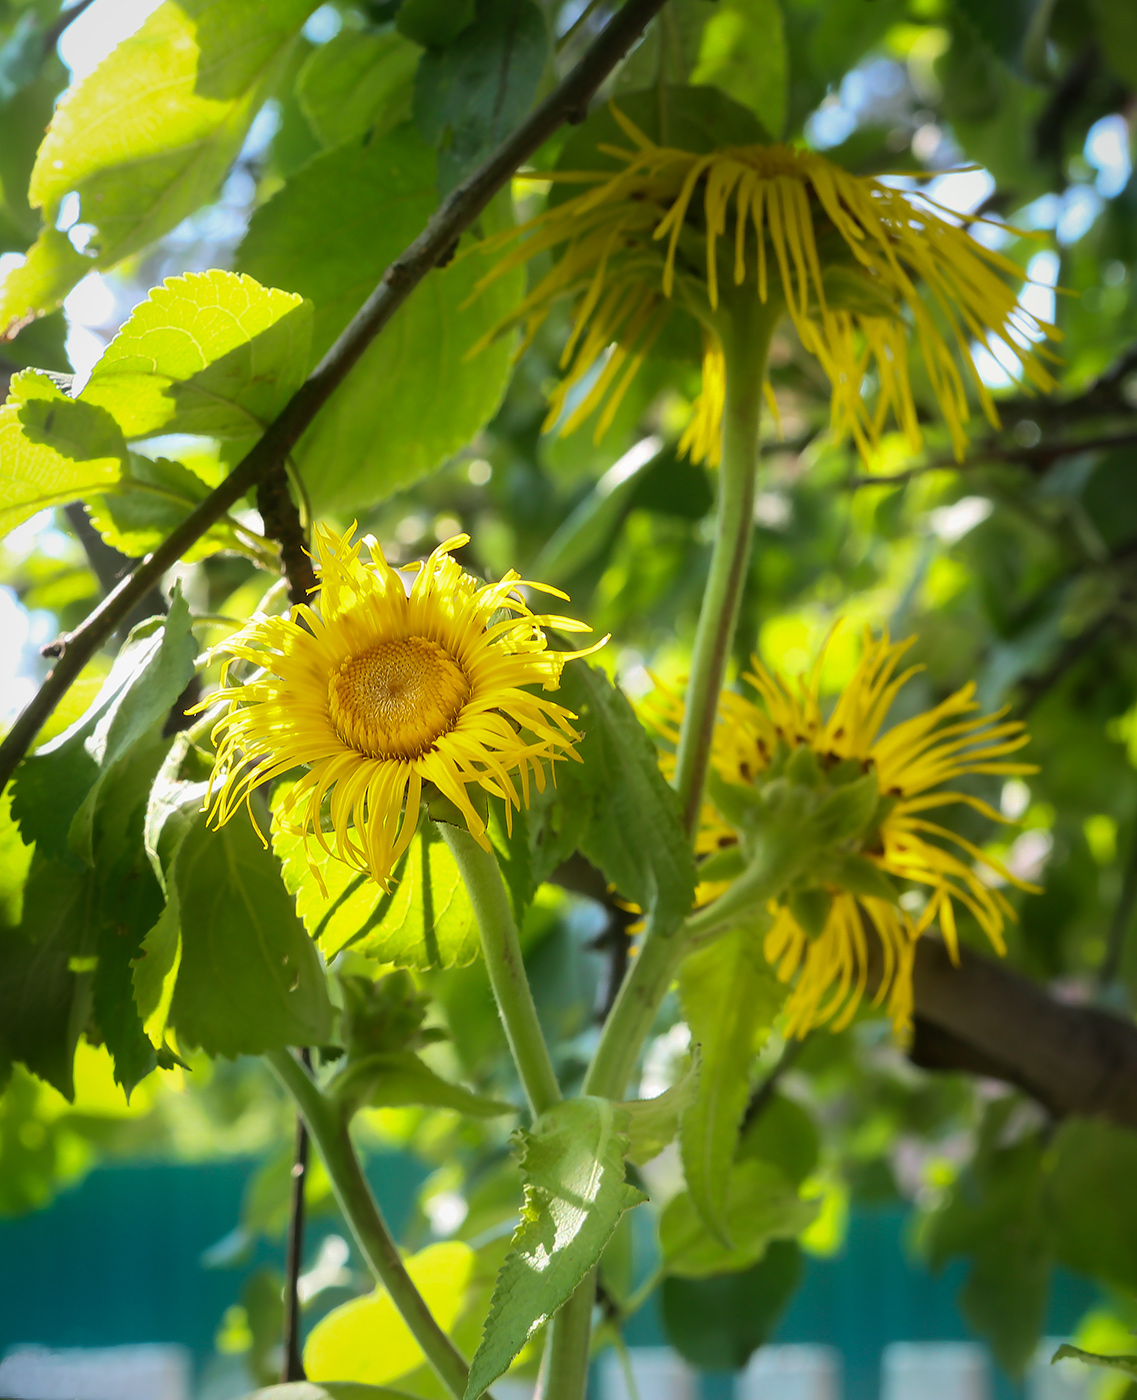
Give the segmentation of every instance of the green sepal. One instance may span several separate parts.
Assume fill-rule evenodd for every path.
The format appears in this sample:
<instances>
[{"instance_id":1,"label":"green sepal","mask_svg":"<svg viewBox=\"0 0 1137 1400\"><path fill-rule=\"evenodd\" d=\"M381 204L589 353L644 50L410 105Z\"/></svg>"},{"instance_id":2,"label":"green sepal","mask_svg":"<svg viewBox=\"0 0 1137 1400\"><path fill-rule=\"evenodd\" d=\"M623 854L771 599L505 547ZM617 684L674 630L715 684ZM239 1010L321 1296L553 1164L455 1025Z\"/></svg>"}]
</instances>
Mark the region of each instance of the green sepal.
<instances>
[{"instance_id":1,"label":"green sepal","mask_svg":"<svg viewBox=\"0 0 1137 1400\"><path fill-rule=\"evenodd\" d=\"M788 896L787 902L792 916L809 939L815 940L821 936L829 917L832 907L832 897L825 889L815 888L792 890Z\"/></svg>"},{"instance_id":2,"label":"green sepal","mask_svg":"<svg viewBox=\"0 0 1137 1400\"><path fill-rule=\"evenodd\" d=\"M515 1113L517 1109L511 1104L480 1095L443 1079L411 1051L391 1051L375 1053L347 1061L330 1082L327 1092L349 1116L365 1104L374 1107L422 1106L452 1109L466 1116L483 1118Z\"/></svg>"},{"instance_id":3,"label":"green sepal","mask_svg":"<svg viewBox=\"0 0 1137 1400\"><path fill-rule=\"evenodd\" d=\"M700 883L711 882L733 881L741 876L747 868L747 863L740 844L735 844L713 853L700 863L697 868L697 877Z\"/></svg>"},{"instance_id":4,"label":"green sepal","mask_svg":"<svg viewBox=\"0 0 1137 1400\"><path fill-rule=\"evenodd\" d=\"M862 833L874 816L880 795L876 774L870 772L855 781L842 785L823 799L812 818L811 831L818 845L828 845L850 839Z\"/></svg>"}]
</instances>

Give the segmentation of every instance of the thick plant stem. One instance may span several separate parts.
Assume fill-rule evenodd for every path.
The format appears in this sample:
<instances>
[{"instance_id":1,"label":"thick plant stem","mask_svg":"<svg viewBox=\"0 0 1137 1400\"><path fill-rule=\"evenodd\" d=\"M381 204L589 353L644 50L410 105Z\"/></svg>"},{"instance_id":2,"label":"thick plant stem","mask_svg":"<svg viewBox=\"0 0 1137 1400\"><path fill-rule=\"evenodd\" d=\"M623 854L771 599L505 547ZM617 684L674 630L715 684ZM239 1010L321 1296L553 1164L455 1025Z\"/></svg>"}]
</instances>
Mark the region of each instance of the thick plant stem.
<instances>
[{"instance_id":1,"label":"thick plant stem","mask_svg":"<svg viewBox=\"0 0 1137 1400\"><path fill-rule=\"evenodd\" d=\"M351 1141L347 1124L337 1109L324 1096L310 1074L288 1050L271 1051L265 1057L274 1074L297 1105L322 1156L339 1205L373 1274L385 1287L436 1374L456 1400L463 1400L468 1378L468 1366L434 1318L406 1270L393 1239L366 1180Z\"/></svg>"},{"instance_id":2,"label":"thick plant stem","mask_svg":"<svg viewBox=\"0 0 1137 1400\"><path fill-rule=\"evenodd\" d=\"M583 1400L587 1382L590 1352L592 1313L596 1287L596 1270L586 1276L570 1299L564 1304L551 1323L535 1400Z\"/></svg>"},{"instance_id":3,"label":"thick plant stem","mask_svg":"<svg viewBox=\"0 0 1137 1400\"><path fill-rule=\"evenodd\" d=\"M532 1113L535 1118L561 1100L561 1093L535 1009L525 971L512 906L494 853L483 849L465 829L440 821L438 829L451 852L466 885L478 924L482 947L493 992L506 1035Z\"/></svg>"},{"instance_id":4,"label":"thick plant stem","mask_svg":"<svg viewBox=\"0 0 1137 1400\"><path fill-rule=\"evenodd\" d=\"M735 629L750 553L758 460L760 410L768 345L778 315L773 305L760 303L751 288L742 288L724 328L725 386L718 506L711 564L695 637L682 727L677 752L675 781L687 830L695 832L711 745L717 703Z\"/></svg>"}]
</instances>

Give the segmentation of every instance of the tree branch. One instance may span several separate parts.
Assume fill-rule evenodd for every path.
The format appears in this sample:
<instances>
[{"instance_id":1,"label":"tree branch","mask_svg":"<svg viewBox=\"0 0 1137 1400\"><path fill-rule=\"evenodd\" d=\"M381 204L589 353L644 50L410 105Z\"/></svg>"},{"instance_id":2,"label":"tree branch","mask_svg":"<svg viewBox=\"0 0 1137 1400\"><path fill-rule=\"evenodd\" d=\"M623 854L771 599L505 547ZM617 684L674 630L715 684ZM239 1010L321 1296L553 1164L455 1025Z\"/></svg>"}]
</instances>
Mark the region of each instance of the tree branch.
<instances>
[{"instance_id":1,"label":"tree branch","mask_svg":"<svg viewBox=\"0 0 1137 1400\"><path fill-rule=\"evenodd\" d=\"M516 171L564 122L581 122L599 85L631 47L665 0L628 0L561 83L497 149L443 201L422 232L388 268L355 317L259 441L227 477L148 558L125 579L64 642L62 657L0 745L0 789L5 783L66 690L123 619L190 547L251 488L282 464L325 403L427 273L438 265Z\"/></svg>"},{"instance_id":2,"label":"tree branch","mask_svg":"<svg viewBox=\"0 0 1137 1400\"><path fill-rule=\"evenodd\" d=\"M927 1068L956 1070L999 1078L1026 1091L1057 1117L1069 1115L1098 1116L1123 1127L1137 1128L1137 1026L1097 1008L1063 1004L1014 969L963 948L958 967L953 965L943 943L926 937L917 942L914 977L916 1020L912 1059Z\"/></svg>"}]
</instances>

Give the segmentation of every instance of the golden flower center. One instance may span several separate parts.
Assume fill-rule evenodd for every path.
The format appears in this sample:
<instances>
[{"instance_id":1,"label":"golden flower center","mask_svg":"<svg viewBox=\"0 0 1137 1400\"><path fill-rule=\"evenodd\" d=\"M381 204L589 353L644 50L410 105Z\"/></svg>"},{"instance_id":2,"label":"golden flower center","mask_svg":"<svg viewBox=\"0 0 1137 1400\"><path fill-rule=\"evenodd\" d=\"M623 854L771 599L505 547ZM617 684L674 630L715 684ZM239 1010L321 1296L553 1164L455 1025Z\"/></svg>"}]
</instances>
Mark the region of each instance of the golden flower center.
<instances>
[{"instance_id":1,"label":"golden flower center","mask_svg":"<svg viewBox=\"0 0 1137 1400\"><path fill-rule=\"evenodd\" d=\"M470 695L470 683L460 665L443 647L421 636L380 642L343 662L329 685L329 713L340 740L362 754L379 759L407 759L420 756L453 727Z\"/></svg>"}]
</instances>

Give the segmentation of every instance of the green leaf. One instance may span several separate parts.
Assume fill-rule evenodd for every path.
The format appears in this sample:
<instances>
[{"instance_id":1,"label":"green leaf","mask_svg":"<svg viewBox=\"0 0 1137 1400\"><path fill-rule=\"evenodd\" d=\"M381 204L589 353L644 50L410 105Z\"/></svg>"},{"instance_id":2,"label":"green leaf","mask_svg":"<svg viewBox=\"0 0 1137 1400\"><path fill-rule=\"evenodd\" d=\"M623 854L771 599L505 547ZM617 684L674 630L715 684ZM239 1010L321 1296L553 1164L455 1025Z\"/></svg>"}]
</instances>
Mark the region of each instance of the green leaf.
<instances>
[{"instance_id":1,"label":"green leaf","mask_svg":"<svg viewBox=\"0 0 1137 1400\"><path fill-rule=\"evenodd\" d=\"M943 1208L928 1219L922 1239L933 1267L959 1253L969 1258L970 1270L960 1294L961 1310L977 1331L987 1339L1001 1364L1013 1375L1020 1374L1037 1347L1045 1318L1050 1266L1042 1136L1035 1132L1004 1145L1002 1139L1017 1100L1010 1098L989 1107L981 1129L979 1147L971 1166L958 1178Z\"/></svg>"},{"instance_id":2,"label":"green leaf","mask_svg":"<svg viewBox=\"0 0 1137 1400\"><path fill-rule=\"evenodd\" d=\"M694 1100L698 1079L698 1050L695 1057L683 1077L661 1094L652 1099L627 1101L619 1105L628 1116L629 1149L626 1155L629 1161L638 1166L650 1161L672 1142L679 1130L681 1116Z\"/></svg>"},{"instance_id":3,"label":"green leaf","mask_svg":"<svg viewBox=\"0 0 1137 1400\"><path fill-rule=\"evenodd\" d=\"M659 1297L667 1340L693 1365L709 1371L738 1371L744 1369L752 1353L767 1342L800 1281L802 1270L801 1252L795 1241L772 1240L763 1258L747 1269L723 1275L697 1279L669 1276L664 1279Z\"/></svg>"},{"instance_id":4,"label":"green leaf","mask_svg":"<svg viewBox=\"0 0 1137 1400\"><path fill-rule=\"evenodd\" d=\"M261 286L250 277L214 269L167 279L138 304L96 365L78 400L109 411L127 438L136 439L160 433L183 433L225 438L257 435L275 417L304 379L310 357L312 307L297 295Z\"/></svg>"},{"instance_id":5,"label":"green leaf","mask_svg":"<svg viewBox=\"0 0 1137 1400\"><path fill-rule=\"evenodd\" d=\"M386 895L368 876L336 858L327 856L310 837L306 854L303 839L284 832L274 820L273 847L282 862L286 887L295 895L298 914L329 960L346 946L378 962L427 970L467 965L475 959L479 947L477 925L467 891L452 857L429 821L423 820L405 859L396 867L394 891ZM323 895L308 863L308 853L314 858L328 892Z\"/></svg>"},{"instance_id":6,"label":"green leaf","mask_svg":"<svg viewBox=\"0 0 1137 1400\"><path fill-rule=\"evenodd\" d=\"M423 47L441 48L451 43L475 20L475 0L403 0L396 19L398 31Z\"/></svg>"},{"instance_id":7,"label":"green leaf","mask_svg":"<svg viewBox=\"0 0 1137 1400\"><path fill-rule=\"evenodd\" d=\"M1100 48L1104 62L1110 67L1132 88L1137 88L1137 17L1127 0L1095 0L1095 5Z\"/></svg>"},{"instance_id":8,"label":"green leaf","mask_svg":"<svg viewBox=\"0 0 1137 1400\"><path fill-rule=\"evenodd\" d=\"M1068 1267L1131 1293L1137 1289L1137 1204L1133 1200L1131 1184L1137 1177L1137 1133L1093 1119L1069 1118L1059 1127L1048 1158L1050 1169L1046 1188L1045 1209L1057 1258Z\"/></svg>"},{"instance_id":9,"label":"green leaf","mask_svg":"<svg viewBox=\"0 0 1137 1400\"><path fill-rule=\"evenodd\" d=\"M508 1255L501 1268L479 1346L471 1364L466 1400L474 1400L507 1370L528 1339L561 1307L599 1258L623 1213L646 1198L623 1178L627 1120L621 1109L607 1100L585 1097L560 1103L539 1118L530 1132L523 1134L522 1174L525 1185L525 1206Z\"/></svg>"},{"instance_id":10,"label":"green leaf","mask_svg":"<svg viewBox=\"0 0 1137 1400\"><path fill-rule=\"evenodd\" d=\"M283 1046L321 1044L331 1037L332 1012L319 955L300 924L271 853L265 850L251 823L240 814L218 832L208 830L202 813L184 837L174 864L183 946L169 1017L181 1040L214 1055L258 1054Z\"/></svg>"},{"instance_id":11,"label":"green leaf","mask_svg":"<svg viewBox=\"0 0 1137 1400\"><path fill-rule=\"evenodd\" d=\"M692 1041L700 1049L700 1067L695 1096L683 1114L679 1136L688 1193L709 1228L728 1244L728 1192L741 1123L750 1094L750 1067L786 997L786 990L768 966L762 952L762 926L749 924L688 955L680 968L679 985L683 1014L691 1029Z\"/></svg>"},{"instance_id":12,"label":"green leaf","mask_svg":"<svg viewBox=\"0 0 1137 1400\"><path fill-rule=\"evenodd\" d=\"M778 0L719 0L703 31L698 58L690 80L695 84L711 84L753 111L775 141L781 136L786 121L788 74L788 58L782 10Z\"/></svg>"},{"instance_id":13,"label":"green leaf","mask_svg":"<svg viewBox=\"0 0 1137 1400\"><path fill-rule=\"evenodd\" d=\"M313 1327L304 1348L305 1371L312 1381L323 1383L350 1380L378 1386L406 1375L420 1365L424 1356L386 1290L381 1287L332 1310ZM433 1244L405 1260L407 1271L441 1328L449 1333L460 1315L475 1264L475 1253L463 1242L452 1240Z\"/></svg>"},{"instance_id":14,"label":"green leaf","mask_svg":"<svg viewBox=\"0 0 1137 1400\"><path fill-rule=\"evenodd\" d=\"M333 1078L331 1090L339 1101L356 1105L367 1104L373 1107L400 1107L410 1105L449 1108L471 1117L490 1117L517 1112L513 1105L483 1096L442 1079L412 1051L372 1053L352 1060Z\"/></svg>"},{"instance_id":15,"label":"green leaf","mask_svg":"<svg viewBox=\"0 0 1137 1400\"><path fill-rule=\"evenodd\" d=\"M495 412L509 376L512 350L506 337L469 359L468 350L514 308L523 283L520 272L473 298L474 287L487 268L486 257L472 245L418 286L329 402L297 447L297 461L316 511L357 511L415 481L465 445ZM386 267L420 231L436 205L434 152L406 125L374 141L353 141L315 158L254 215L238 256L239 265L263 283L293 288L315 304L314 355L322 355L374 287Z\"/></svg>"},{"instance_id":16,"label":"green leaf","mask_svg":"<svg viewBox=\"0 0 1137 1400\"><path fill-rule=\"evenodd\" d=\"M0 928L12 927L20 922L23 904L23 893L33 854L33 847L23 841L18 824L11 813L13 788L9 785L0 795Z\"/></svg>"},{"instance_id":17,"label":"green leaf","mask_svg":"<svg viewBox=\"0 0 1137 1400\"><path fill-rule=\"evenodd\" d=\"M622 692L614 688L602 671L574 661L565 668L558 700L578 715L577 726L585 735L577 750L583 763L562 763L557 770L556 808L574 815L568 820L586 820L579 847L624 897L640 906L664 936L676 928L691 908L695 879L692 852L679 816L676 796L660 772L657 752Z\"/></svg>"},{"instance_id":18,"label":"green leaf","mask_svg":"<svg viewBox=\"0 0 1137 1400\"><path fill-rule=\"evenodd\" d=\"M669 1273L696 1279L747 1268L763 1256L771 1240L794 1237L807 1227L817 1213L817 1204L803 1201L781 1171L769 1163L751 1160L736 1163L729 1171L725 1223L733 1247L729 1248L708 1232L689 1192L682 1192L667 1204L660 1221L660 1240L664 1269Z\"/></svg>"},{"instance_id":19,"label":"green leaf","mask_svg":"<svg viewBox=\"0 0 1137 1400\"><path fill-rule=\"evenodd\" d=\"M1070 1344L1061 1344L1051 1359L1051 1364L1064 1359L1072 1359L1081 1361L1088 1365L1117 1370L1137 1379L1137 1355L1105 1355L1089 1352Z\"/></svg>"},{"instance_id":20,"label":"green leaf","mask_svg":"<svg viewBox=\"0 0 1137 1400\"><path fill-rule=\"evenodd\" d=\"M183 464L160 457L152 459L131 451L120 479L112 492L89 499L88 516L108 544L130 556L140 556L151 551L182 523L211 490L209 484ZM184 561L192 562L223 549L235 550L242 547L231 518L225 516L181 556Z\"/></svg>"},{"instance_id":21,"label":"green leaf","mask_svg":"<svg viewBox=\"0 0 1137 1400\"><path fill-rule=\"evenodd\" d=\"M10 1060L18 1060L70 1100L74 1095L73 1064L76 1044L91 1011L93 961L97 934L93 907L96 895L90 872L68 868L37 854L33 861L25 892L23 919L18 929L0 932L0 1052Z\"/></svg>"},{"instance_id":22,"label":"green leaf","mask_svg":"<svg viewBox=\"0 0 1137 1400\"><path fill-rule=\"evenodd\" d=\"M766 1101L753 1121L744 1128L737 1151L737 1159L756 1158L769 1162L780 1168L789 1180L799 1185L816 1169L820 1147L820 1140L817 1126L809 1113L794 1100L775 1092Z\"/></svg>"},{"instance_id":23,"label":"green leaf","mask_svg":"<svg viewBox=\"0 0 1137 1400\"><path fill-rule=\"evenodd\" d=\"M4 534L42 509L75 500L115 485L126 466L127 452L123 435L112 417L97 407L72 400L44 372L26 369L12 377L7 401L0 410L0 460L4 465L0 483L0 534Z\"/></svg>"},{"instance_id":24,"label":"green leaf","mask_svg":"<svg viewBox=\"0 0 1137 1400\"><path fill-rule=\"evenodd\" d=\"M533 100L548 56L548 33L545 19L531 0L477 0L475 20L443 48L427 50L419 67L414 89L414 117L421 134L439 150L438 175L442 193L452 188L519 124Z\"/></svg>"},{"instance_id":25,"label":"green leaf","mask_svg":"<svg viewBox=\"0 0 1137 1400\"><path fill-rule=\"evenodd\" d=\"M346 28L327 43L313 50L300 72L297 91L300 105L315 135L325 147L333 147L366 133L373 139L383 135L411 116L414 76L421 53L419 45L393 31L363 33Z\"/></svg>"},{"instance_id":26,"label":"green leaf","mask_svg":"<svg viewBox=\"0 0 1137 1400\"><path fill-rule=\"evenodd\" d=\"M197 648L190 627L190 613L179 588L175 590L167 616L139 623L123 646L108 677L90 709L56 739L24 760L14 779L13 811L26 841L35 841L42 852L64 861L73 853L93 865L92 832L102 782L139 739L170 711L192 677Z\"/></svg>"},{"instance_id":27,"label":"green leaf","mask_svg":"<svg viewBox=\"0 0 1137 1400\"><path fill-rule=\"evenodd\" d=\"M243 142L249 126L281 70L297 32L316 5L316 0L276 0L270 7L256 0L168 0L87 77L70 88L56 109L36 160L29 191L31 203L42 210L44 229L24 264L0 289L0 328L52 309L88 270L111 265L152 243L213 196ZM73 192L79 196L79 223L93 230L82 254L55 226L63 197Z\"/></svg>"}]
</instances>

